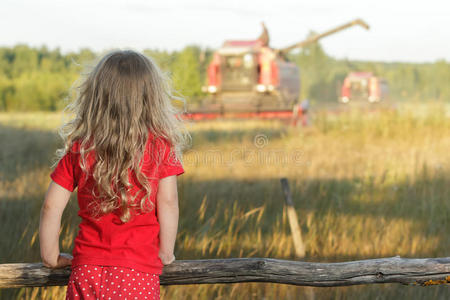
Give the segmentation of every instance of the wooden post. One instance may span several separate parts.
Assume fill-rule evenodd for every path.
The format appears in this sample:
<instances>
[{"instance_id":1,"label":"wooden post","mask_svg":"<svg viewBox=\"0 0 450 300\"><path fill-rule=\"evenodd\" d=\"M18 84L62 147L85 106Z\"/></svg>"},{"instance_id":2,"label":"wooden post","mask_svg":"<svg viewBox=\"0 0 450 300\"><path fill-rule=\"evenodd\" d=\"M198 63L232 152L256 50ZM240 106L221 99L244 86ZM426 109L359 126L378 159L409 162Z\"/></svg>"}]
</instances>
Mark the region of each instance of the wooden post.
<instances>
[{"instance_id":1,"label":"wooden post","mask_svg":"<svg viewBox=\"0 0 450 300\"><path fill-rule=\"evenodd\" d=\"M293 106L293 112L291 122L291 126L295 127L295 125L296 127L300 118L301 120L302 114L303 112L301 107L298 103Z\"/></svg>"},{"instance_id":2,"label":"wooden post","mask_svg":"<svg viewBox=\"0 0 450 300\"><path fill-rule=\"evenodd\" d=\"M296 253L297 258L303 258L305 255L305 246L302 239L300 226L299 225L297 215L293 204L292 197L288 181L286 178L282 178L281 181L282 188L285 196L285 202L286 202L288 218L292 235Z\"/></svg>"}]
</instances>

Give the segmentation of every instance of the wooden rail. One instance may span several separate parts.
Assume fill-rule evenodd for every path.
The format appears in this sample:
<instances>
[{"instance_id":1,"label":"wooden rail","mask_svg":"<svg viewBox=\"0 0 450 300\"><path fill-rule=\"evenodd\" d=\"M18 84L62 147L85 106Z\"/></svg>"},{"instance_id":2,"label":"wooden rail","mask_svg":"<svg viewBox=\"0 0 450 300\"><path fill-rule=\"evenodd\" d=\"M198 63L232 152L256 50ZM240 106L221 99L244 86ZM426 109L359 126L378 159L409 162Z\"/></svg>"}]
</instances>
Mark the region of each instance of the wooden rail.
<instances>
[{"instance_id":1,"label":"wooden rail","mask_svg":"<svg viewBox=\"0 0 450 300\"><path fill-rule=\"evenodd\" d=\"M319 263L262 258L243 258L200 260L180 260L166 267L160 279L162 285L203 284L251 282L268 282L307 286L327 287L379 283L398 283L423 286L450 283L450 257L441 258L409 259L397 257L334 263ZM17 263L0 265L0 288L56 286L66 285L70 274L70 269L50 269L43 267L41 263Z\"/></svg>"}]
</instances>

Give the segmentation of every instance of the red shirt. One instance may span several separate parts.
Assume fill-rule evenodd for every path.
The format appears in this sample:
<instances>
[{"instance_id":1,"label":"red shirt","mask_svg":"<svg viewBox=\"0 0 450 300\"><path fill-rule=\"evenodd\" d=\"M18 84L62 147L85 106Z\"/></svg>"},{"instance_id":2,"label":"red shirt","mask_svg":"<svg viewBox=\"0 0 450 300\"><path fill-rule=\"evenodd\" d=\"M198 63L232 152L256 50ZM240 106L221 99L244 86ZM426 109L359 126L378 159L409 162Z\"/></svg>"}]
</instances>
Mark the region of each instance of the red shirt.
<instances>
[{"instance_id":1,"label":"red shirt","mask_svg":"<svg viewBox=\"0 0 450 300\"><path fill-rule=\"evenodd\" d=\"M87 176L82 170L79 164L80 157L79 145L76 141L72 148L60 161L51 175L52 180L64 188L72 192L77 186L78 192L79 215L82 219L74 245L72 266L87 264L127 267L148 273L161 274L163 265L158 255L159 251L159 225L156 213L156 195L159 179L169 176L183 174L184 170L180 162L174 156L169 155L171 146L167 140L162 138L152 139L150 135L142 161L142 172L148 177L152 191L150 199L154 204L153 211L142 213L132 209L132 219L124 224L120 219L120 213L115 211L96 218L91 213L87 206L94 199L93 194L96 184L90 172ZM132 195L141 189L134 172L129 171L130 180L133 185ZM95 156L92 152L87 159L87 165L92 166L95 162ZM157 153L163 153L161 163L156 162Z\"/></svg>"}]
</instances>

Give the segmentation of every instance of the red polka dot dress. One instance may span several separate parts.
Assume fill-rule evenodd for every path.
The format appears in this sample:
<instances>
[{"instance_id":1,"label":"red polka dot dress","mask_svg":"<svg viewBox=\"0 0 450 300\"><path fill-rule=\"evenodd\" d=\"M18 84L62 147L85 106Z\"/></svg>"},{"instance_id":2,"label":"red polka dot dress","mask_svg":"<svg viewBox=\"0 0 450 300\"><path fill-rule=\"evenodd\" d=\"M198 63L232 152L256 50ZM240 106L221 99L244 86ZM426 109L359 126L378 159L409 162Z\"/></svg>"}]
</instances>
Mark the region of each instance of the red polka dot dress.
<instances>
[{"instance_id":1,"label":"red polka dot dress","mask_svg":"<svg viewBox=\"0 0 450 300\"><path fill-rule=\"evenodd\" d=\"M160 287L159 276L156 274L147 273L128 268L122 267L87 265L81 265L73 268L68 284L67 289L66 299L156 299L160 299Z\"/></svg>"}]
</instances>

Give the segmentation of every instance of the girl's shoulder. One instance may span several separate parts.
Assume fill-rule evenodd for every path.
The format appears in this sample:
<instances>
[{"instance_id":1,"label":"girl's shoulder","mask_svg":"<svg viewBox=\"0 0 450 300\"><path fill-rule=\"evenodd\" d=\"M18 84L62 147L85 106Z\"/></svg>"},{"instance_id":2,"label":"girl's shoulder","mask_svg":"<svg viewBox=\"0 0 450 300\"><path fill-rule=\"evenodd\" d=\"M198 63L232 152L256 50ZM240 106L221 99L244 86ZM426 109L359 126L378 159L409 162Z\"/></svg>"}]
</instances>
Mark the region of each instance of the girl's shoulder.
<instances>
[{"instance_id":1,"label":"girl's shoulder","mask_svg":"<svg viewBox=\"0 0 450 300\"><path fill-rule=\"evenodd\" d=\"M170 142L168 138L162 136L158 136L152 133L149 133L149 137L146 149L144 155L144 161L159 165L165 161L170 160L171 156L174 154L173 147L172 143Z\"/></svg>"},{"instance_id":2,"label":"girl's shoulder","mask_svg":"<svg viewBox=\"0 0 450 300\"><path fill-rule=\"evenodd\" d=\"M82 145L82 140L79 139L72 141L71 146L69 146L69 150L67 152L68 155L71 156L73 163L76 168L80 168L82 163L86 171L91 169L91 167L95 164L96 160L96 153L95 149L89 149L90 145L88 142L86 145Z\"/></svg>"},{"instance_id":3,"label":"girl's shoulder","mask_svg":"<svg viewBox=\"0 0 450 300\"><path fill-rule=\"evenodd\" d=\"M71 146L69 150L71 152L75 154L76 154L80 153L81 143L79 140L74 140L76 141L73 141Z\"/></svg>"},{"instance_id":4,"label":"girl's shoulder","mask_svg":"<svg viewBox=\"0 0 450 300\"><path fill-rule=\"evenodd\" d=\"M153 134L155 133L149 132L149 135L147 144L150 148L154 150L158 150L164 152L168 151L172 146L171 142L166 138L163 136Z\"/></svg>"},{"instance_id":5,"label":"girl's shoulder","mask_svg":"<svg viewBox=\"0 0 450 300\"><path fill-rule=\"evenodd\" d=\"M77 139L73 141L69 147L68 153L69 152L74 155L78 155L81 154L82 149L88 156L95 156L95 149L91 148L91 144L92 145L89 141L84 143L82 139Z\"/></svg>"}]
</instances>

